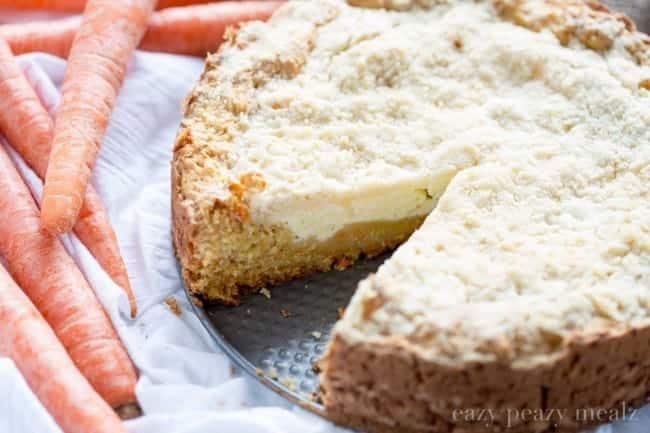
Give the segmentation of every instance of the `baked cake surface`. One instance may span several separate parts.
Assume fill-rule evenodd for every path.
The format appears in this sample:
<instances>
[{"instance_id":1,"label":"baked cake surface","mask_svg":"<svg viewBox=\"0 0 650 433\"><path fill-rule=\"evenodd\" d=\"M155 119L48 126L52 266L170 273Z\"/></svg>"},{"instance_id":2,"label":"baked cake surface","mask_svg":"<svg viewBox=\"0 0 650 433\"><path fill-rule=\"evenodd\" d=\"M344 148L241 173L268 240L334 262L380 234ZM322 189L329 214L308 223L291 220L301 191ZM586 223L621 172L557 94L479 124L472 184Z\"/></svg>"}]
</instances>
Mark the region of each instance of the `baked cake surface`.
<instances>
[{"instance_id":1,"label":"baked cake surface","mask_svg":"<svg viewBox=\"0 0 650 433\"><path fill-rule=\"evenodd\" d=\"M322 366L321 382L328 414L340 422L370 430L395 432L538 431L573 430L601 420L579 419L579 409L614 408L621 402L640 401L650 389L650 62L650 38L636 31L631 21L592 0L348 0L290 1L267 23L247 24L207 61L206 72L188 99L174 154L173 173L174 238L188 288L199 295L229 303L238 302L241 291L354 260L361 254L371 255L399 245L422 225L375 274L364 280L335 330ZM561 416L516 418L523 408L564 411ZM458 415L473 408L493 409L494 419L466 419Z\"/></svg>"}]
</instances>

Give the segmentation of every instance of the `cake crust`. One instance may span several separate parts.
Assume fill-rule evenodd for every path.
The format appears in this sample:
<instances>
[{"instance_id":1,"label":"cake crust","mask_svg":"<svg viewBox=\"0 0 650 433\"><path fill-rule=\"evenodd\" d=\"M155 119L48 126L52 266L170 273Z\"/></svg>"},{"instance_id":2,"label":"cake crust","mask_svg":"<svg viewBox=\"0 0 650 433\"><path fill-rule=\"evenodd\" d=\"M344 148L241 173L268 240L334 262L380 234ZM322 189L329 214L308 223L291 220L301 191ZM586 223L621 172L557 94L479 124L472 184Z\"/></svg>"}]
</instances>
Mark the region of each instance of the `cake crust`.
<instances>
[{"instance_id":1,"label":"cake crust","mask_svg":"<svg viewBox=\"0 0 650 433\"><path fill-rule=\"evenodd\" d=\"M501 431L520 433L575 432L599 424L632 418L627 411L644 404L650 385L650 325L622 328L587 337L576 334L563 351L529 367L513 368L512 364L498 361L449 365L426 361L408 341L397 339L379 344L349 342L339 335L335 336L322 363L323 398L330 417L340 423L372 433L421 433L426 432L447 433Z\"/></svg>"}]
</instances>

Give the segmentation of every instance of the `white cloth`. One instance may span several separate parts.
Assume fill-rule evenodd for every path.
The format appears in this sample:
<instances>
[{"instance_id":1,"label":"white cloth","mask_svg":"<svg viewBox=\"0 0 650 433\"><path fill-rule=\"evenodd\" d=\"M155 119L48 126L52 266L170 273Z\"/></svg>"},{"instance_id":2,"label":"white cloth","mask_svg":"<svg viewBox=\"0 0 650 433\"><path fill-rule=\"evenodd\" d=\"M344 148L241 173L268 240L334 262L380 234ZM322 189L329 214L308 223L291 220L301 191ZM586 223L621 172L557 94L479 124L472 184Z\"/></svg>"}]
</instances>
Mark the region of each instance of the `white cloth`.
<instances>
[{"instance_id":1,"label":"white cloth","mask_svg":"<svg viewBox=\"0 0 650 433\"><path fill-rule=\"evenodd\" d=\"M64 237L64 242L83 270L115 324L141 374L136 393L146 416L125 423L129 433L200 433L207 432L268 433L316 433L341 431L322 419L290 404L250 378L231 374L229 361L216 346L193 313L182 290L172 249L170 219L170 163L174 138L180 119L181 102L199 76L204 62L198 59L179 56L137 52L117 102L95 171L94 183L103 198L118 236L139 304L140 314L135 322L129 318L126 297L110 280L82 245L71 236ZM0 432L53 433L59 430L28 389L10 361L0 360ZM55 111L65 65L64 60L41 54L30 54L19 59L29 79L50 111ZM605 426L603 432L629 433L644 432L650 419L650 410L645 410L645 418L611 428ZM40 195L41 183L14 153L14 157L36 195ZM181 316L173 315L163 301L167 296L175 296L182 310Z\"/></svg>"}]
</instances>

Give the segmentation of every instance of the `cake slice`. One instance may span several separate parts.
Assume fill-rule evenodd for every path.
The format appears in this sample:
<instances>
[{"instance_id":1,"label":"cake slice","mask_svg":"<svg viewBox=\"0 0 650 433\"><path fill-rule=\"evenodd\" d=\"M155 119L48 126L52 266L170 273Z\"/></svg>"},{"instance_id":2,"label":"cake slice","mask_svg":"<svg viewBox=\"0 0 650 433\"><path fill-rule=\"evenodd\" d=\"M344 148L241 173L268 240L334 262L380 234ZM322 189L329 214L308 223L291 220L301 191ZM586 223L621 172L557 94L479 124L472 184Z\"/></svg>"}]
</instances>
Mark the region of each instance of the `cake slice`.
<instances>
[{"instance_id":1,"label":"cake slice","mask_svg":"<svg viewBox=\"0 0 650 433\"><path fill-rule=\"evenodd\" d=\"M188 99L185 116L179 132L174 153L173 182L174 239L183 268L183 275L190 290L208 299L235 304L246 291L315 271L347 266L362 254L372 256L399 245L413 232L432 209L438 196L465 155L448 154L449 164L432 174L429 169L431 140L440 141L435 132L422 131L420 138L411 136L396 120L416 117L420 111L416 95L396 89L388 101L378 95L373 85L398 78L399 63L387 74L368 63L367 78L378 81L362 83L354 73L328 63L383 29L365 16L369 28L359 31L356 43L345 34L352 30L349 20L336 21L343 4L336 2L297 2L281 9L268 24L254 23L244 26L219 52L208 57L205 74ZM376 61L387 63L401 60L389 52L380 54ZM327 73L342 75L330 83ZM330 32L342 32L332 40ZM422 126L427 119L417 119Z\"/></svg>"},{"instance_id":2,"label":"cake slice","mask_svg":"<svg viewBox=\"0 0 650 433\"><path fill-rule=\"evenodd\" d=\"M650 40L627 18L592 0L316 0L288 2L268 23L250 23L230 35L220 52L208 57L205 73L188 99L175 150L172 177L175 243L188 289L205 299L237 304L246 291L333 266L346 266L363 254L371 256L404 243L376 274L363 281L335 330L322 364L321 382L327 415L341 423L377 432L572 431L604 420L597 410L620 410L622 403L639 403L650 389Z\"/></svg>"}]
</instances>

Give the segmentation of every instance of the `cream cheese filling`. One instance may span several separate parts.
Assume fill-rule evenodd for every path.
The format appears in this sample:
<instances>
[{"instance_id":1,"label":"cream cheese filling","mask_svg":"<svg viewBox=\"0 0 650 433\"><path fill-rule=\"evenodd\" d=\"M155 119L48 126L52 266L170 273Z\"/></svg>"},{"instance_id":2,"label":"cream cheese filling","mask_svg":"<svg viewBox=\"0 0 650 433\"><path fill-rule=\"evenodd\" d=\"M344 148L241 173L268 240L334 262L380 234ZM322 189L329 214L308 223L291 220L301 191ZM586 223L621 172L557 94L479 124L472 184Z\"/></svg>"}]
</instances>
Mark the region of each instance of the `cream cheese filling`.
<instances>
[{"instance_id":1,"label":"cream cheese filling","mask_svg":"<svg viewBox=\"0 0 650 433\"><path fill-rule=\"evenodd\" d=\"M323 191L317 194L307 194L296 197L272 197L257 195L252 202L252 222L262 224L283 225L290 229L297 241L311 239L325 241L350 224L383 221L397 221L413 217L426 216L433 210L438 196L445 186L444 182L432 182L433 179L427 177L395 184L378 185L355 191Z\"/></svg>"}]
</instances>

